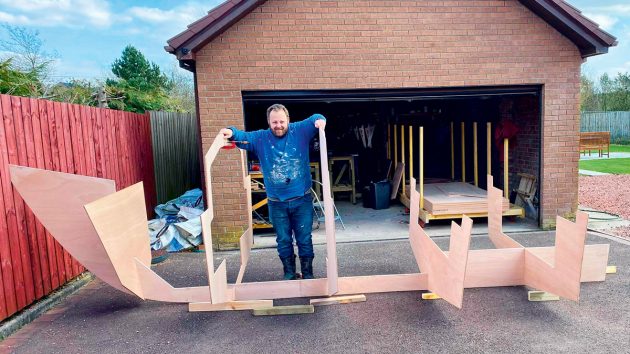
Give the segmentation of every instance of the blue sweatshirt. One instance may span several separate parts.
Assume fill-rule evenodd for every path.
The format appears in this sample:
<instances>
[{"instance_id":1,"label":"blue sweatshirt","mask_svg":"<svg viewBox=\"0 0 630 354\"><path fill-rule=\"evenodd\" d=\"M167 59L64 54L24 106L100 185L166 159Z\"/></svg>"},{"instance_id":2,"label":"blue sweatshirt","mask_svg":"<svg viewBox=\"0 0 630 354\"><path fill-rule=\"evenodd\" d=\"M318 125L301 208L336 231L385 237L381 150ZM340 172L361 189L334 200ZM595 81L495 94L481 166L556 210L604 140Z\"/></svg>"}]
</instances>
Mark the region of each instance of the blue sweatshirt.
<instances>
[{"instance_id":1,"label":"blue sweatshirt","mask_svg":"<svg viewBox=\"0 0 630 354\"><path fill-rule=\"evenodd\" d=\"M267 197L281 201L305 195L310 190L312 183L310 170L309 149L310 140L314 137L318 130L314 125L315 121L319 119L326 120L322 114L315 114L301 122L289 123L287 133L281 137L277 137L268 129L246 132L230 127L233 132L231 140L248 142L248 144L236 144L240 148L256 153L260 161Z\"/></svg>"}]
</instances>

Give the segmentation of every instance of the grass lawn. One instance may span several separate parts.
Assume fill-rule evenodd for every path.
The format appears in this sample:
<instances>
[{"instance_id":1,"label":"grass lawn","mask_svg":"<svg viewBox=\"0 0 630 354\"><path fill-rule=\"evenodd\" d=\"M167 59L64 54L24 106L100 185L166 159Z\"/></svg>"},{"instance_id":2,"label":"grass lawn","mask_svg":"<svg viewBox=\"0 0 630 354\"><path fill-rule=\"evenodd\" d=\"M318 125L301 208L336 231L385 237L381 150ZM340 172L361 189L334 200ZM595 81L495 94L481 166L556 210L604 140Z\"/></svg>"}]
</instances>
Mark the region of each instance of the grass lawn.
<instances>
[{"instance_id":1,"label":"grass lawn","mask_svg":"<svg viewBox=\"0 0 630 354\"><path fill-rule=\"evenodd\" d=\"M605 159L589 160L583 160L579 162L579 169L601 172L615 174L630 174L630 158L623 158L613 159L603 158ZM612 150L612 144L611 146L611 152Z\"/></svg>"},{"instance_id":2,"label":"grass lawn","mask_svg":"<svg viewBox=\"0 0 630 354\"><path fill-rule=\"evenodd\" d=\"M611 144L610 147L610 152L629 152L630 154L630 145L623 145Z\"/></svg>"}]
</instances>

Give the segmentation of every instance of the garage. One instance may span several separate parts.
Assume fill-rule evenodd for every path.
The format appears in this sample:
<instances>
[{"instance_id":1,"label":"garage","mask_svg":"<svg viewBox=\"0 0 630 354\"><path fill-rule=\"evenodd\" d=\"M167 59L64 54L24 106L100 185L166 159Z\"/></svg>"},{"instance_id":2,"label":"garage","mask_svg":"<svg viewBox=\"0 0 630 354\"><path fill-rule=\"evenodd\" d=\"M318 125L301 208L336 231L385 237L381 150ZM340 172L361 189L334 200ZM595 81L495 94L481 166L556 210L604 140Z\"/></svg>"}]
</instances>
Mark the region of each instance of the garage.
<instances>
[{"instance_id":1,"label":"garage","mask_svg":"<svg viewBox=\"0 0 630 354\"><path fill-rule=\"evenodd\" d=\"M181 66L194 73L202 147L205 152L220 129L229 125L248 130L265 128L264 109L275 102L286 104L295 122L317 112L326 115L332 124L326 129L332 155L356 160L355 194L363 192L362 188L396 171L397 163L405 161L401 181L418 176L422 165L424 181L465 181L484 190L488 159L495 186L505 189L507 198L521 187L522 174L531 176L536 185L531 208L523 212L543 228L554 228L556 215L573 218L577 207L580 65L590 56L604 54L617 40L562 0L497 0L462 2L426 1L364 1L230 0L209 11L208 15L189 25L183 32L169 40L165 49L176 56ZM212 228L220 247L236 246L247 221L246 197L239 184L237 152L222 153L213 165L212 176L222 180L212 192L218 203ZM352 203L352 196L340 191L334 198ZM504 138L508 138L507 170L503 161ZM361 130L372 133L370 144L360 136ZM419 146L420 126L423 130L422 155ZM490 138L491 158L487 159L488 134ZM362 203L356 194L353 202Z\"/></svg>"}]
</instances>

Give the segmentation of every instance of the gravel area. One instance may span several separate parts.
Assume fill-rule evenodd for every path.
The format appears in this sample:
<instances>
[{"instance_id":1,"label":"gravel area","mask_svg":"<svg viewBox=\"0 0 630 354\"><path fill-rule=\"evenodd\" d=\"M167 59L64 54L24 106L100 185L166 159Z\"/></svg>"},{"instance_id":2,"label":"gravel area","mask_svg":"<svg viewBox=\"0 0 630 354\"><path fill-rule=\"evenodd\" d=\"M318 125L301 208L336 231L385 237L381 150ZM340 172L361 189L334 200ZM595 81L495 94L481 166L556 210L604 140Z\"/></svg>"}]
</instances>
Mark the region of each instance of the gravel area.
<instances>
[{"instance_id":1,"label":"gravel area","mask_svg":"<svg viewBox=\"0 0 630 354\"><path fill-rule=\"evenodd\" d=\"M599 210L615 214L625 219L630 219L630 175L606 175L602 176L579 176L579 204ZM617 227L608 231L619 236L630 238L630 227Z\"/></svg>"}]
</instances>

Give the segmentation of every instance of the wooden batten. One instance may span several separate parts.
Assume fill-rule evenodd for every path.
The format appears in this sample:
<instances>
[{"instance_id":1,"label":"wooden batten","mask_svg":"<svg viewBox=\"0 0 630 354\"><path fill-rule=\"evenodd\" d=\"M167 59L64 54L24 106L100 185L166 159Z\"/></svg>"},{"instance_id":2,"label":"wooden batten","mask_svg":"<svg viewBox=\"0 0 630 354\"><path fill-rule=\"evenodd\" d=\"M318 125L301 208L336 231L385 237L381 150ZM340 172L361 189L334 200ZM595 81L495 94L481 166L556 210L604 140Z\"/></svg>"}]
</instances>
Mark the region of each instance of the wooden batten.
<instances>
[{"instance_id":1,"label":"wooden batten","mask_svg":"<svg viewBox=\"0 0 630 354\"><path fill-rule=\"evenodd\" d=\"M405 152L406 148L405 147L405 126L401 124L401 163L404 165L402 166L406 165ZM404 168L403 167L402 178L402 195L407 195L406 192L406 173Z\"/></svg>"},{"instance_id":2,"label":"wooden batten","mask_svg":"<svg viewBox=\"0 0 630 354\"><path fill-rule=\"evenodd\" d=\"M316 306L330 305L337 304L346 304L360 302L366 302L366 295L348 295L346 296L340 296L312 299L310 300L310 304Z\"/></svg>"},{"instance_id":3,"label":"wooden batten","mask_svg":"<svg viewBox=\"0 0 630 354\"><path fill-rule=\"evenodd\" d=\"M455 179L455 162L454 133L454 122L450 122L450 131L451 161L451 180L454 181Z\"/></svg>"},{"instance_id":4,"label":"wooden batten","mask_svg":"<svg viewBox=\"0 0 630 354\"><path fill-rule=\"evenodd\" d=\"M466 149L465 142L465 123L461 121L461 164L462 182L466 184L466 154L465 147Z\"/></svg>"},{"instance_id":5,"label":"wooden batten","mask_svg":"<svg viewBox=\"0 0 630 354\"><path fill-rule=\"evenodd\" d=\"M478 149L477 130L478 132L477 126L477 122L474 122L473 125L473 160L474 172L473 170L474 178L474 184L477 188L478 186Z\"/></svg>"},{"instance_id":6,"label":"wooden batten","mask_svg":"<svg viewBox=\"0 0 630 354\"><path fill-rule=\"evenodd\" d=\"M286 315L309 314L314 313L314 305L291 305L289 306L275 306L271 307L254 309L251 313L255 316L263 316Z\"/></svg>"},{"instance_id":7,"label":"wooden batten","mask_svg":"<svg viewBox=\"0 0 630 354\"><path fill-rule=\"evenodd\" d=\"M486 175L492 175L491 167L492 137L491 123L489 121L486 125L486 155L487 153L486 160Z\"/></svg>"},{"instance_id":8,"label":"wooden batten","mask_svg":"<svg viewBox=\"0 0 630 354\"><path fill-rule=\"evenodd\" d=\"M232 301L216 304L209 302L193 302L189 303L189 312L204 312L227 311L232 311L261 309L273 307L273 300L252 300L250 301Z\"/></svg>"}]
</instances>

